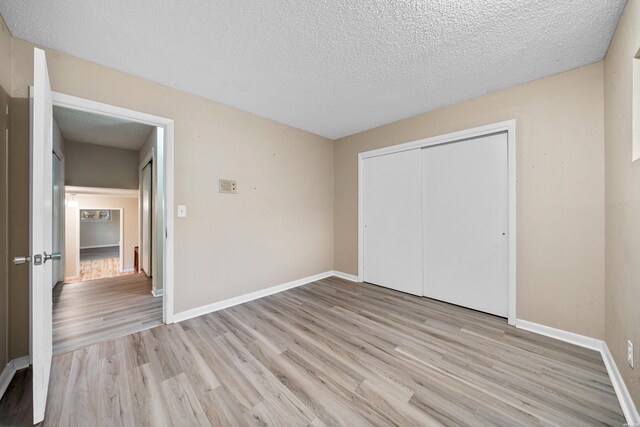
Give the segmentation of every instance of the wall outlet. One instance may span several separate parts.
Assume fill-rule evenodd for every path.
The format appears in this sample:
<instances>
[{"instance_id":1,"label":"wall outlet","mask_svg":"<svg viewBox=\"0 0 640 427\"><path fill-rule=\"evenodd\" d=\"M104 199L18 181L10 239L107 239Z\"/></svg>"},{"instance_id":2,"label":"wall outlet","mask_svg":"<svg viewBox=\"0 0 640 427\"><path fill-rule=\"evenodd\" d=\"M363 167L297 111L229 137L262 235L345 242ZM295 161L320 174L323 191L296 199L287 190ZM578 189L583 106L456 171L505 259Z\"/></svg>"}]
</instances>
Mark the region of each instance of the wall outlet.
<instances>
[{"instance_id":1,"label":"wall outlet","mask_svg":"<svg viewBox=\"0 0 640 427\"><path fill-rule=\"evenodd\" d=\"M178 205L177 211L178 215L178 217L186 217L187 215L187 206L185 205Z\"/></svg>"},{"instance_id":2,"label":"wall outlet","mask_svg":"<svg viewBox=\"0 0 640 427\"><path fill-rule=\"evenodd\" d=\"M633 347L633 343L629 340L628 339L627 346L627 360L630 367L633 368L634 366L634 360Z\"/></svg>"}]
</instances>

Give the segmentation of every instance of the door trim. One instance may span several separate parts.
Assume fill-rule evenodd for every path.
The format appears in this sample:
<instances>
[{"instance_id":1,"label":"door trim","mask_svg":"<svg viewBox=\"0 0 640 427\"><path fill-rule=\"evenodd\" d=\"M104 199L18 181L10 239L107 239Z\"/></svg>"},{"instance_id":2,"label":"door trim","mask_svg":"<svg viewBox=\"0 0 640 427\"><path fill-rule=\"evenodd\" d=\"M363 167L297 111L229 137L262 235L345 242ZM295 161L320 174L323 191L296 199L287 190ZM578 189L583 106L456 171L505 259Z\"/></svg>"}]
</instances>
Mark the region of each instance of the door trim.
<instances>
[{"instance_id":1,"label":"door trim","mask_svg":"<svg viewBox=\"0 0 640 427\"><path fill-rule=\"evenodd\" d=\"M73 96L53 91L53 105L87 112L91 112L163 128L164 132L164 146L165 154L164 171L165 185L164 189L165 223L165 235L163 253L164 257L163 270L164 268L163 323L174 323L174 208L174 120L125 108Z\"/></svg>"},{"instance_id":2,"label":"door trim","mask_svg":"<svg viewBox=\"0 0 640 427\"><path fill-rule=\"evenodd\" d=\"M364 175L363 170L363 161L368 158L390 154L409 150L480 137L503 132L507 132L508 178L508 229L509 233L508 240L508 324L515 325L516 319L516 120L513 119L455 132L399 144L359 153L358 158L358 282L363 282L364 270L364 217L363 194Z\"/></svg>"}]
</instances>

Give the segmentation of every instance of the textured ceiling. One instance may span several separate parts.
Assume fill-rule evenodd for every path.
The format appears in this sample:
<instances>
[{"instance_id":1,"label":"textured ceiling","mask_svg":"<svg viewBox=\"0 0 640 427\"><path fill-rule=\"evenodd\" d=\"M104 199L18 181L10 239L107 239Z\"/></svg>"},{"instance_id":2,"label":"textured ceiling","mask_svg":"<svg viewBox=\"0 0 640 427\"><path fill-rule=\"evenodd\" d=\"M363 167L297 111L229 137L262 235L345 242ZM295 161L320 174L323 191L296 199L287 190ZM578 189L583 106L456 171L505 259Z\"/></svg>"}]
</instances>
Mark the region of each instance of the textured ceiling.
<instances>
[{"instance_id":1,"label":"textured ceiling","mask_svg":"<svg viewBox=\"0 0 640 427\"><path fill-rule=\"evenodd\" d=\"M60 0L54 1L0 0L0 11L14 36L195 94L333 139L497 90L601 60L605 54L625 1L621 0L303 0L258 1L252 0Z\"/></svg>"},{"instance_id":2,"label":"textured ceiling","mask_svg":"<svg viewBox=\"0 0 640 427\"><path fill-rule=\"evenodd\" d=\"M65 140L120 148L139 151L152 129L151 126L97 114L54 106L53 113L55 119Z\"/></svg>"}]
</instances>

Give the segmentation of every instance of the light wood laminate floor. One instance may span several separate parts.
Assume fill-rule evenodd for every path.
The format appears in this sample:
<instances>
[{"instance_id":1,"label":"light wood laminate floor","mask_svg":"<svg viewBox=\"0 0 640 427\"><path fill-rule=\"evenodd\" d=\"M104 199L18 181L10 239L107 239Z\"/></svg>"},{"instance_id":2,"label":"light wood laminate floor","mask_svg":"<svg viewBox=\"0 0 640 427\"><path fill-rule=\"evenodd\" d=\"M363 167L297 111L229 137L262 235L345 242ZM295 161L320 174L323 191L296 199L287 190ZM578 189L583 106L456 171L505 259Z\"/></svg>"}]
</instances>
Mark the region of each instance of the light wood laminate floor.
<instances>
[{"instance_id":1,"label":"light wood laminate floor","mask_svg":"<svg viewBox=\"0 0 640 427\"><path fill-rule=\"evenodd\" d=\"M67 281L64 283L73 283L90 281L98 279L123 276L135 274L133 271L124 272L120 272L120 262L119 257L109 257L107 258L96 258L80 259L80 276L76 278Z\"/></svg>"},{"instance_id":2,"label":"light wood laminate floor","mask_svg":"<svg viewBox=\"0 0 640 427\"><path fill-rule=\"evenodd\" d=\"M126 335L162 324L162 298L151 295L151 279L142 274L137 274L70 284L58 284L53 291L53 335L54 355L77 349L117 337Z\"/></svg>"},{"instance_id":3,"label":"light wood laminate floor","mask_svg":"<svg viewBox=\"0 0 640 427\"><path fill-rule=\"evenodd\" d=\"M331 278L173 325L165 325L54 357L45 425L276 425L343 425L347 426L378 425L564 425L623 425L624 418L599 353L510 327L504 319L367 284L359 285ZM4 423L28 424L30 373L27 369L17 374L0 406Z\"/></svg>"}]
</instances>

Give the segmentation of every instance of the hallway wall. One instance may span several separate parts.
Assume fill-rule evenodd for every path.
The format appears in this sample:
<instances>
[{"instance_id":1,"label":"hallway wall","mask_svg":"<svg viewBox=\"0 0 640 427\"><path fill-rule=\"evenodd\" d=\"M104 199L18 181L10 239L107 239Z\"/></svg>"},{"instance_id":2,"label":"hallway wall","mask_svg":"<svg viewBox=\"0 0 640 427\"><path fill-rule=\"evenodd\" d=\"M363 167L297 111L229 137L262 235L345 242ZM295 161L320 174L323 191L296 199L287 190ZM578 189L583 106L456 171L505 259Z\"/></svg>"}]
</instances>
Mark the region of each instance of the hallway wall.
<instances>
[{"instance_id":1,"label":"hallway wall","mask_svg":"<svg viewBox=\"0 0 640 427\"><path fill-rule=\"evenodd\" d=\"M106 188L129 189L138 189L138 155L137 151L80 142L66 141L66 148L65 185L72 186Z\"/></svg>"},{"instance_id":2,"label":"hallway wall","mask_svg":"<svg viewBox=\"0 0 640 427\"><path fill-rule=\"evenodd\" d=\"M120 235L120 210L111 210L111 219L108 221L98 221L94 222L88 221L80 221L80 249L89 248L93 248L119 245Z\"/></svg>"}]
</instances>

